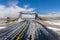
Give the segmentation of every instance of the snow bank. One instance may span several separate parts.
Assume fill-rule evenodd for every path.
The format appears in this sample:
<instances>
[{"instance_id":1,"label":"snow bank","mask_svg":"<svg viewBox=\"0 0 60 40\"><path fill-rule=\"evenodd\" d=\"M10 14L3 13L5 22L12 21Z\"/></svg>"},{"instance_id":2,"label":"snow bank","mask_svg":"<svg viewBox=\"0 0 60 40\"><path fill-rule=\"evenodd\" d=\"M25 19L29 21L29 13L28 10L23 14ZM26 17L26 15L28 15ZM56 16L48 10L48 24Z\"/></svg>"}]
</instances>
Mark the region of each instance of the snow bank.
<instances>
[{"instance_id":1,"label":"snow bank","mask_svg":"<svg viewBox=\"0 0 60 40\"><path fill-rule=\"evenodd\" d=\"M0 27L0 30L5 28L7 27Z\"/></svg>"},{"instance_id":2,"label":"snow bank","mask_svg":"<svg viewBox=\"0 0 60 40\"><path fill-rule=\"evenodd\" d=\"M46 27L55 31L60 31L60 29L58 28L48 27Z\"/></svg>"},{"instance_id":3,"label":"snow bank","mask_svg":"<svg viewBox=\"0 0 60 40\"><path fill-rule=\"evenodd\" d=\"M60 25L60 20L59 22L49 21L44 21L47 22L49 24Z\"/></svg>"}]
</instances>

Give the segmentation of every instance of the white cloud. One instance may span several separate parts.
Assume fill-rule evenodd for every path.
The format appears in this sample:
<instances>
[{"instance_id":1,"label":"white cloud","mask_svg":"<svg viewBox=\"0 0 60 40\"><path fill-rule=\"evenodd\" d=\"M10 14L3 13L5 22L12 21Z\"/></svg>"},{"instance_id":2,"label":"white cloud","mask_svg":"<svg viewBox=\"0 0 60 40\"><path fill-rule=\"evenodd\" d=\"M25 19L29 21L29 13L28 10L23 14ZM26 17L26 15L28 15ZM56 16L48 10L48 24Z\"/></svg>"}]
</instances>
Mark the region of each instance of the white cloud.
<instances>
[{"instance_id":1,"label":"white cloud","mask_svg":"<svg viewBox=\"0 0 60 40\"><path fill-rule=\"evenodd\" d=\"M30 5L24 5L24 7L26 10L29 6Z\"/></svg>"},{"instance_id":2,"label":"white cloud","mask_svg":"<svg viewBox=\"0 0 60 40\"><path fill-rule=\"evenodd\" d=\"M19 3L18 0L9 0L8 3L9 6L15 6Z\"/></svg>"},{"instance_id":3,"label":"white cloud","mask_svg":"<svg viewBox=\"0 0 60 40\"><path fill-rule=\"evenodd\" d=\"M0 18L11 17L18 17L18 13L22 11L25 11L25 9L17 6L13 7L13 6L7 8L6 6L2 5L0 5Z\"/></svg>"},{"instance_id":4,"label":"white cloud","mask_svg":"<svg viewBox=\"0 0 60 40\"><path fill-rule=\"evenodd\" d=\"M27 9L27 11L34 11L36 9L34 8L29 8L31 9Z\"/></svg>"},{"instance_id":5,"label":"white cloud","mask_svg":"<svg viewBox=\"0 0 60 40\"><path fill-rule=\"evenodd\" d=\"M27 9L17 6L18 2L11 2L13 3L9 3L9 7L7 7L4 5L0 5L0 18L13 17L13 18L16 17L17 18L19 14L19 12L24 11L34 11L36 9L32 8L29 8ZM12 5L11 6L11 4L12 4Z\"/></svg>"},{"instance_id":6,"label":"white cloud","mask_svg":"<svg viewBox=\"0 0 60 40\"><path fill-rule=\"evenodd\" d=\"M48 12L48 13L43 15L39 15L39 16L44 17L55 17L53 18L58 17L60 17L60 12Z\"/></svg>"},{"instance_id":7,"label":"white cloud","mask_svg":"<svg viewBox=\"0 0 60 40\"><path fill-rule=\"evenodd\" d=\"M52 12L48 13L49 16L54 17L60 17L60 12Z\"/></svg>"},{"instance_id":8,"label":"white cloud","mask_svg":"<svg viewBox=\"0 0 60 40\"><path fill-rule=\"evenodd\" d=\"M34 11L36 9L34 8L29 8L29 5L25 4L27 5L24 5L24 9L26 9L26 11Z\"/></svg>"}]
</instances>

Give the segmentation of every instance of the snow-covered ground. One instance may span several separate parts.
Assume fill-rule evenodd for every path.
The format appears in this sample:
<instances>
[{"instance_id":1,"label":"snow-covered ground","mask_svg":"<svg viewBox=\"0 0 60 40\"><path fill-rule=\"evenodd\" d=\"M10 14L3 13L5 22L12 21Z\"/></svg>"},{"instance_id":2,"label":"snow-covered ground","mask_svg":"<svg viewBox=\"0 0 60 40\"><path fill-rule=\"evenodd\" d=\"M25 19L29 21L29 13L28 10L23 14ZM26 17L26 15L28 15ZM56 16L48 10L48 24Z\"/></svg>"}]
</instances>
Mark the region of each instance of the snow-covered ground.
<instances>
[{"instance_id":1,"label":"snow-covered ground","mask_svg":"<svg viewBox=\"0 0 60 40\"><path fill-rule=\"evenodd\" d=\"M6 28L5 26L0 26L0 30Z\"/></svg>"},{"instance_id":2,"label":"snow-covered ground","mask_svg":"<svg viewBox=\"0 0 60 40\"><path fill-rule=\"evenodd\" d=\"M0 30L8 27L7 26L7 25L11 26L12 25L22 21L24 20L20 19L18 21L7 23L4 22L6 21L1 21L0 19Z\"/></svg>"},{"instance_id":3,"label":"snow-covered ground","mask_svg":"<svg viewBox=\"0 0 60 40\"><path fill-rule=\"evenodd\" d=\"M0 22L0 30L6 28L6 25L5 27L6 23Z\"/></svg>"},{"instance_id":4,"label":"snow-covered ground","mask_svg":"<svg viewBox=\"0 0 60 40\"><path fill-rule=\"evenodd\" d=\"M56 20L52 21L43 21L45 22L52 25L52 24L56 25L60 25L60 20Z\"/></svg>"},{"instance_id":5,"label":"snow-covered ground","mask_svg":"<svg viewBox=\"0 0 60 40\"><path fill-rule=\"evenodd\" d=\"M48 27L46 28L56 31L60 31L60 28Z\"/></svg>"},{"instance_id":6,"label":"snow-covered ground","mask_svg":"<svg viewBox=\"0 0 60 40\"><path fill-rule=\"evenodd\" d=\"M54 26L55 27L49 26L47 26L47 28L55 31L60 31L60 26L59 28L60 24L60 20L54 20L50 21L43 21L51 25L58 25L56 27Z\"/></svg>"},{"instance_id":7,"label":"snow-covered ground","mask_svg":"<svg viewBox=\"0 0 60 40\"><path fill-rule=\"evenodd\" d=\"M0 23L0 27L2 25L6 25L6 23Z\"/></svg>"}]
</instances>

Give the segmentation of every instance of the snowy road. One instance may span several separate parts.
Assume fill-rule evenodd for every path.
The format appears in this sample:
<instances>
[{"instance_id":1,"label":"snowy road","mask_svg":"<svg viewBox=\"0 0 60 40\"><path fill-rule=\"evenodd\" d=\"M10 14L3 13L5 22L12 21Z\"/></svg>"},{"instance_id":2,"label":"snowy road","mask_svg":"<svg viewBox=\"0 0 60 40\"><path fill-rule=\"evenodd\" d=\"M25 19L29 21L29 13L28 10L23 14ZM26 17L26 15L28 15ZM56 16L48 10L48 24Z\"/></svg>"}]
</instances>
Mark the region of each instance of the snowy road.
<instances>
[{"instance_id":1,"label":"snowy road","mask_svg":"<svg viewBox=\"0 0 60 40\"><path fill-rule=\"evenodd\" d=\"M17 23L17 24L12 25L9 27L5 28L2 30L0 30L0 40L58 40L57 36L56 35L54 31L53 33L53 31L48 29L43 25L40 23L36 21L29 20L25 20L25 21Z\"/></svg>"}]
</instances>

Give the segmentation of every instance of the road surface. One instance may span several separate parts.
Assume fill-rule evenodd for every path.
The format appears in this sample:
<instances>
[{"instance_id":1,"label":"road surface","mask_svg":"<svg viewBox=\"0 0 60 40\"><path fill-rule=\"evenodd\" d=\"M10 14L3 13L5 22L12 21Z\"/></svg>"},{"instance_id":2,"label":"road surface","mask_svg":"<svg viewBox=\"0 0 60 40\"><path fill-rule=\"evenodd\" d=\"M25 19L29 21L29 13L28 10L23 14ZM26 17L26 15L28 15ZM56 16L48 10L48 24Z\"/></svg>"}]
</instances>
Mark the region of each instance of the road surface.
<instances>
[{"instance_id":1,"label":"road surface","mask_svg":"<svg viewBox=\"0 0 60 40\"><path fill-rule=\"evenodd\" d=\"M30 20L26 20L22 22L20 22L18 23L10 26L2 30L0 30L0 40L59 40L57 34L51 30L48 29L43 25L42 24L35 21Z\"/></svg>"}]
</instances>

